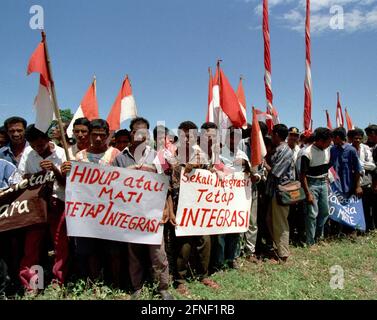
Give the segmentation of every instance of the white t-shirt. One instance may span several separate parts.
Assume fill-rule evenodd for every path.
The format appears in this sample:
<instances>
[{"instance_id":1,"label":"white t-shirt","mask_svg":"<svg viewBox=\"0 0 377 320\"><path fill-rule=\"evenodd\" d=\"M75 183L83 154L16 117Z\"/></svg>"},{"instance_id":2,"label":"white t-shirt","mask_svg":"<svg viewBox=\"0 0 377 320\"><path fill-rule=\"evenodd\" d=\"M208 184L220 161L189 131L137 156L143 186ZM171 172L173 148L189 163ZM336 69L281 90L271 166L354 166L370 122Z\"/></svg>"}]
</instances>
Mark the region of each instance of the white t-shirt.
<instances>
[{"instance_id":1,"label":"white t-shirt","mask_svg":"<svg viewBox=\"0 0 377 320\"><path fill-rule=\"evenodd\" d=\"M44 160L48 160L52 161L55 166L60 170L62 163L66 161L66 157L64 149L58 146L51 142L50 141L50 145L52 149L52 154L46 158L42 158L36 151L32 149L27 155L27 156L22 158L22 162L20 161L19 169L22 173L23 174L34 174L39 172L43 170L40 166L40 162ZM52 196L57 198L65 202L65 188L55 181L53 187L53 192ZM21 171L20 167L24 169Z\"/></svg>"}]
</instances>

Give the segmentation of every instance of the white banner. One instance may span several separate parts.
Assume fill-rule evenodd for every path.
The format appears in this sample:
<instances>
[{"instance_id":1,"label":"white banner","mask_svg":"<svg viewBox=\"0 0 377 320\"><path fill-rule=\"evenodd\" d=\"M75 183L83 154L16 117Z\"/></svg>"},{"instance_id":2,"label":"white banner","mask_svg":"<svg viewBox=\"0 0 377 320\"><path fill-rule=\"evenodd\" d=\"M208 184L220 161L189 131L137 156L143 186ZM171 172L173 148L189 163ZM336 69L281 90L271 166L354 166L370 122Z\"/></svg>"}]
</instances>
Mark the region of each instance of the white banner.
<instances>
[{"instance_id":1,"label":"white banner","mask_svg":"<svg viewBox=\"0 0 377 320\"><path fill-rule=\"evenodd\" d=\"M177 222L176 233L177 236L199 235L206 235L232 233L240 233L248 231L252 196L251 191L251 179L245 174L239 171L220 180L216 174L206 170L194 170L189 174L185 174L182 169L180 185L179 202L176 217Z\"/></svg>"},{"instance_id":2,"label":"white banner","mask_svg":"<svg viewBox=\"0 0 377 320\"><path fill-rule=\"evenodd\" d=\"M163 227L160 223L166 199L169 182L167 176L139 170L133 170L109 166L101 166L87 163L73 162L71 172L67 179L66 194L66 219L68 235L71 236L97 238L126 242L148 244L162 244Z\"/></svg>"}]
</instances>

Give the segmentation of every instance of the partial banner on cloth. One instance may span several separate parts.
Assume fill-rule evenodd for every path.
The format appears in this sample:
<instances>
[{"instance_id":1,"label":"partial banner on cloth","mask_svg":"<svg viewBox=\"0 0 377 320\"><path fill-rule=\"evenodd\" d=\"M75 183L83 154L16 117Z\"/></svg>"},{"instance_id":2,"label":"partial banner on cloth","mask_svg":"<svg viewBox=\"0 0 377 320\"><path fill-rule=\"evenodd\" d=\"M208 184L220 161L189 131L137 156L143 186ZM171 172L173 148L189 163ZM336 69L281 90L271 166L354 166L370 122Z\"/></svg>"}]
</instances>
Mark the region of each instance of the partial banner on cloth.
<instances>
[{"instance_id":1,"label":"partial banner on cloth","mask_svg":"<svg viewBox=\"0 0 377 320\"><path fill-rule=\"evenodd\" d=\"M169 181L167 176L145 171L127 169L110 166L103 166L87 163L73 162L70 175L67 179L66 192L66 203L65 212L68 236L96 238L135 243L160 245L162 243L163 227L160 223L165 205Z\"/></svg>"},{"instance_id":2,"label":"partial banner on cloth","mask_svg":"<svg viewBox=\"0 0 377 320\"><path fill-rule=\"evenodd\" d=\"M362 199L357 197L356 195L352 195L350 198L341 193L333 182L330 186L328 200L329 198L329 216L332 220L349 227L363 231L365 231L366 227L363 206Z\"/></svg>"},{"instance_id":3,"label":"partial banner on cloth","mask_svg":"<svg viewBox=\"0 0 377 320\"><path fill-rule=\"evenodd\" d=\"M182 169L180 184L180 190L178 207L176 217L177 224L176 231L176 236L207 235L233 233L240 233L248 231L252 196L251 193L251 180L247 175L241 172L237 172L220 179L216 174L207 170L197 169L186 175Z\"/></svg>"},{"instance_id":4,"label":"partial banner on cloth","mask_svg":"<svg viewBox=\"0 0 377 320\"><path fill-rule=\"evenodd\" d=\"M45 223L47 219L47 204L46 200L51 194L53 181L56 179L52 171L48 172L41 172L33 175L29 178L23 180L19 183L8 188L0 191L0 232L16 229L40 223Z\"/></svg>"}]
</instances>

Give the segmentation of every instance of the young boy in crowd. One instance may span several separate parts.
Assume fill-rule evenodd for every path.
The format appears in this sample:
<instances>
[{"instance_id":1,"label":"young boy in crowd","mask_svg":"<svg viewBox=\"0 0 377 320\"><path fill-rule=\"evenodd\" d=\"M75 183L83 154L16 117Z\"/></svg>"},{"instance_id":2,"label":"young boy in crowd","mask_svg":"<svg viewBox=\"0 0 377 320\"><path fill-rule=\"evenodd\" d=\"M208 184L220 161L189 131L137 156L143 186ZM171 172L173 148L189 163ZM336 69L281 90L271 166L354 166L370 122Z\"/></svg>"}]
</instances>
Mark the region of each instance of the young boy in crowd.
<instances>
[{"instance_id":1,"label":"young boy in crowd","mask_svg":"<svg viewBox=\"0 0 377 320\"><path fill-rule=\"evenodd\" d=\"M52 197L47 200L47 224L37 224L26 228L24 254L21 263L19 275L22 283L28 291L34 291L30 280L38 275L31 266L40 264L40 256L44 243L46 229L49 229L53 242L55 254L52 272L59 284L64 283L68 268L69 247L64 214L65 188L65 179L62 175L60 169L62 163L66 161L65 151L51 142L47 134L40 131L33 124L26 128L25 137L32 149L26 156L22 158L20 165L23 169L22 173L25 175L31 175L43 171L52 171L56 179L53 186Z\"/></svg>"},{"instance_id":2,"label":"young boy in crowd","mask_svg":"<svg viewBox=\"0 0 377 320\"><path fill-rule=\"evenodd\" d=\"M301 182L306 195L305 221L306 231L306 241L307 245L313 245L317 240L322 238L326 221L329 214L328 197L328 174L330 159L330 151L329 147L332 141L332 134L330 130L326 128L317 128L314 133L314 143L305 149L301 158L300 175Z\"/></svg>"}]
</instances>

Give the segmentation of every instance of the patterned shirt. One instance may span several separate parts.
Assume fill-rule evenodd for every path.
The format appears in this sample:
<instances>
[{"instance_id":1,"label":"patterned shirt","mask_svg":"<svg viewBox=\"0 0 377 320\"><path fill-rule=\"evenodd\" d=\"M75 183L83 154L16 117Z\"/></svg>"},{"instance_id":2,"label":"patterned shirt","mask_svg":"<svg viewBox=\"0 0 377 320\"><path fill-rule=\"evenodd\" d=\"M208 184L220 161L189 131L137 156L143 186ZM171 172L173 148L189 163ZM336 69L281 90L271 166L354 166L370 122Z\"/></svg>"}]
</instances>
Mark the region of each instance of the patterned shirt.
<instances>
[{"instance_id":1,"label":"patterned shirt","mask_svg":"<svg viewBox=\"0 0 377 320\"><path fill-rule=\"evenodd\" d=\"M270 164L271 170L268 175L266 191L269 196L274 197L278 184L285 184L289 182L294 180L294 159L293 152L290 148L287 143L281 143L276 149L274 154L272 155Z\"/></svg>"}]
</instances>

